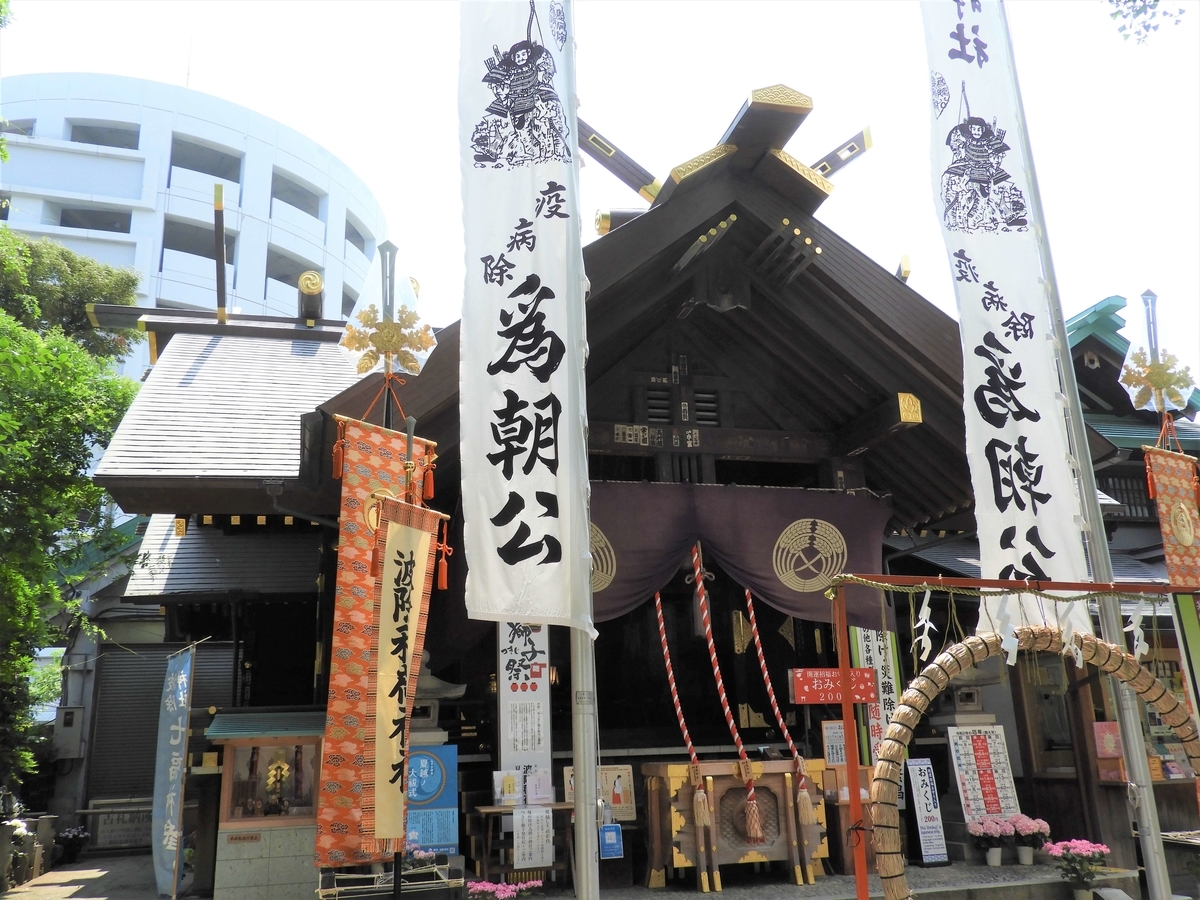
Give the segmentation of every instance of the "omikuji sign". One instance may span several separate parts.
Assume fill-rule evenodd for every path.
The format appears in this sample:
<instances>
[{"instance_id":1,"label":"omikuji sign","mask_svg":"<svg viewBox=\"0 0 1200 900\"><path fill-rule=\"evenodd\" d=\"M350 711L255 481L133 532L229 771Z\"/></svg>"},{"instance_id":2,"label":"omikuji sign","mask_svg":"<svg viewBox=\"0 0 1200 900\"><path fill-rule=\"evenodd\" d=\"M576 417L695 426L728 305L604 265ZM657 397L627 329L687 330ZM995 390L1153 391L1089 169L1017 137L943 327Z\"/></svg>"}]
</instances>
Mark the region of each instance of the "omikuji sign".
<instances>
[{"instance_id":1,"label":"omikuji sign","mask_svg":"<svg viewBox=\"0 0 1200 900\"><path fill-rule=\"evenodd\" d=\"M843 696L841 676L838 669L826 668L801 668L790 670L790 699L793 704L837 704L842 702ZM878 703L876 672L870 668L851 668L851 700L855 703Z\"/></svg>"}]
</instances>

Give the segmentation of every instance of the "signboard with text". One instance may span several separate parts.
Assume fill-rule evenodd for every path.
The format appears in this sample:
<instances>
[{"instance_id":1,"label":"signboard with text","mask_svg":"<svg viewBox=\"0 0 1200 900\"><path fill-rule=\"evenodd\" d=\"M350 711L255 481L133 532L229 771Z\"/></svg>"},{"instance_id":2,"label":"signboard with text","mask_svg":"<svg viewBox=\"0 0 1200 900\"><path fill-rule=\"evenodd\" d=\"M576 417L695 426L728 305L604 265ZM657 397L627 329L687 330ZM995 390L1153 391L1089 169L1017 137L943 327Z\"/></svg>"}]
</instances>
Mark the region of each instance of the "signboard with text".
<instances>
[{"instance_id":1,"label":"signboard with text","mask_svg":"<svg viewBox=\"0 0 1200 900\"><path fill-rule=\"evenodd\" d=\"M911 860L923 866L950 865L942 821L937 787L931 760L926 758L906 760L911 788L912 807L916 822L920 848L920 860Z\"/></svg>"},{"instance_id":2,"label":"signboard with text","mask_svg":"<svg viewBox=\"0 0 1200 900\"><path fill-rule=\"evenodd\" d=\"M408 758L407 795L407 841L423 850L454 855L459 852L458 755L456 745L414 747Z\"/></svg>"},{"instance_id":3,"label":"signboard with text","mask_svg":"<svg viewBox=\"0 0 1200 900\"><path fill-rule=\"evenodd\" d=\"M842 702L842 684L840 671L835 668L802 668L789 670L789 700L796 705L813 704L838 704ZM869 668L851 668L851 698L854 703L879 703L875 670Z\"/></svg>"},{"instance_id":4,"label":"signboard with text","mask_svg":"<svg viewBox=\"0 0 1200 900\"><path fill-rule=\"evenodd\" d=\"M1012 815L1020 812L1002 725L970 727L950 727L946 728L954 771L964 814L969 819L986 815Z\"/></svg>"}]
</instances>

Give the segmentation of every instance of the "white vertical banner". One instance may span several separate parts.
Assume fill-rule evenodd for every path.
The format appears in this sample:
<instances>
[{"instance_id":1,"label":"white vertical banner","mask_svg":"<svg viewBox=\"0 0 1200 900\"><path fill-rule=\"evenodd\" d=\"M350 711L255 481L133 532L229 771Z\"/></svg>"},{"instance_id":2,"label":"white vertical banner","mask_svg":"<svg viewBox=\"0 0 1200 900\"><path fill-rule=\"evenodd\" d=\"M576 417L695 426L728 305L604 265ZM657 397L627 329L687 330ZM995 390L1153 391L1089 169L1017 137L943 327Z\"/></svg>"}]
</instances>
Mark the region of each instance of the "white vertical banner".
<instances>
[{"instance_id":1,"label":"white vertical banner","mask_svg":"<svg viewBox=\"0 0 1200 900\"><path fill-rule=\"evenodd\" d=\"M851 634L857 656L855 663L859 667L872 669L876 672L877 702L866 704L867 745L870 753L869 758L872 765L878 763L878 750L898 701L899 671L896 664L895 638L892 632L851 626ZM902 809L906 808L906 795L903 778L898 787L898 806Z\"/></svg>"},{"instance_id":2,"label":"white vertical banner","mask_svg":"<svg viewBox=\"0 0 1200 900\"><path fill-rule=\"evenodd\" d=\"M525 772L537 768L551 769L551 724L548 626L506 622L498 624L498 681L499 730L498 737L500 769Z\"/></svg>"},{"instance_id":3,"label":"white vertical banner","mask_svg":"<svg viewBox=\"0 0 1200 900\"><path fill-rule=\"evenodd\" d=\"M939 0L921 3L931 81L932 173L935 202L953 272L963 348L966 433L984 578L1088 581L1081 532L1080 499L1069 453L1065 402L1058 373L1047 287L1039 253L1039 235L1027 212L1031 169L1019 139L1020 110L1003 9L997 0ZM1005 631L1008 626L1049 622L1091 633L1090 617L1084 604L1056 605L1025 597L1021 604L993 597L982 604L978 631Z\"/></svg>"},{"instance_id":4,"label":"white vertical banner","mask_svg":"<svg viewBox=\"0 0 1200 900\"><path fill-rule=\"evenodd\" d=\"M578 186L574 54L571 0L532 0L528 2L463 2L462 6L459 105L466 257L466 277L461 325L460 400L462 480L468 574L465 600L470 617L500 622L521 621L574 626L595 635L591 617L585 386L586 347L584 305L587 286L582 260Z\"/></svg>"}]
</instances>

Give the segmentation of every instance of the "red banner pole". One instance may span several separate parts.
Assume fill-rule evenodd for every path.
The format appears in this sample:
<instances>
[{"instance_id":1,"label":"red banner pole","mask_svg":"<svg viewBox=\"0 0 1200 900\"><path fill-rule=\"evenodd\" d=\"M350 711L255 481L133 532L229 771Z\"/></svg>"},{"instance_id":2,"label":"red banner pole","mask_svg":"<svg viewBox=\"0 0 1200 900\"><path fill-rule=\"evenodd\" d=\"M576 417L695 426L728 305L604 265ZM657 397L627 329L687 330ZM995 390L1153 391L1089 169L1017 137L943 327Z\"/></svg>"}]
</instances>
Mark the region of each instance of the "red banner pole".
<instances>
[{"instance_id":1,"label":"red banner pole","mask_svg":"<svg viewBox=\"0 0 1200 900\"><path fill-rule=\"evenodd\" d=\"M850 827L861 826L863 818L859 774L860 759L852 687L848 627L844 586L838 585L834 605L834 620L842 693L842 713L845 745ZM854 830L851 839L854 857L854 870L857 900L869 900L866 856L865 831Z\"/></svg>"}]
</instances>

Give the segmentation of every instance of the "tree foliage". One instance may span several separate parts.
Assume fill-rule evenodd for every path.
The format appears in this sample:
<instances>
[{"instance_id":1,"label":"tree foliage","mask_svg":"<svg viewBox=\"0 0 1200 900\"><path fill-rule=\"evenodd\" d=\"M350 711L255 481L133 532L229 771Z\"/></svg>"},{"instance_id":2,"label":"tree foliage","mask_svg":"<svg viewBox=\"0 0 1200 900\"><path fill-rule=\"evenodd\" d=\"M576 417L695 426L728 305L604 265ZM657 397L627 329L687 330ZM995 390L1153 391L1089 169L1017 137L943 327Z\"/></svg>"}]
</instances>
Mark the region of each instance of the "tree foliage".
<instances>
[{"instance_id":1,"label":"tree foliage","mask_svg":"<svg viewBox=\"0 0 1200 900\"><path fill-rule=\"evenodd\" d=\"M94 303L132 306L136 304L136 293L139 277L133 269L117 269L75 253L58 243L45 239L34 240L5 228L0 228L0 309L26 327L38 332L44 332L55 326L94 356L120 359L143 336L135 330L93 330L87 315L87 304Z\"/></svg>"},{"instance_id":2,"label":"tree foliage","mask_svg":"<svg viewBox=\"0 0 1200 900\"><path fill-rule=\"evenodd\" d=\"M111 361L93 355L53 325L40 334L0 310L0 781L15 782L30 766L30 680L33 650L50 642L46 620L66 606L58 584L57 569L85 540L104 539L105 527L96 527L97 513L104 506L104 492L87 477L94 455L107 444L137 390L137 383L114 374Z\"/></svg>"},{"instance_id":3,"label":"tree foliage","mask_svg":"<svg viewBox=\"0 0 1200 900\"><path fill-rule=\"evenodd\" d=\"M1160 0L1107 0L1114 10L1110 15L1112 19L1121 23L1117 29L1125 41L1134 36L1138 44L1144 43L1151 33L1158 30L1162 21L1172 21L1176 25L1180 24L1181 18L1185 10L1179 7L1175 13L1165 8L1160 9Z\"/></svg>"}]
</instances>

